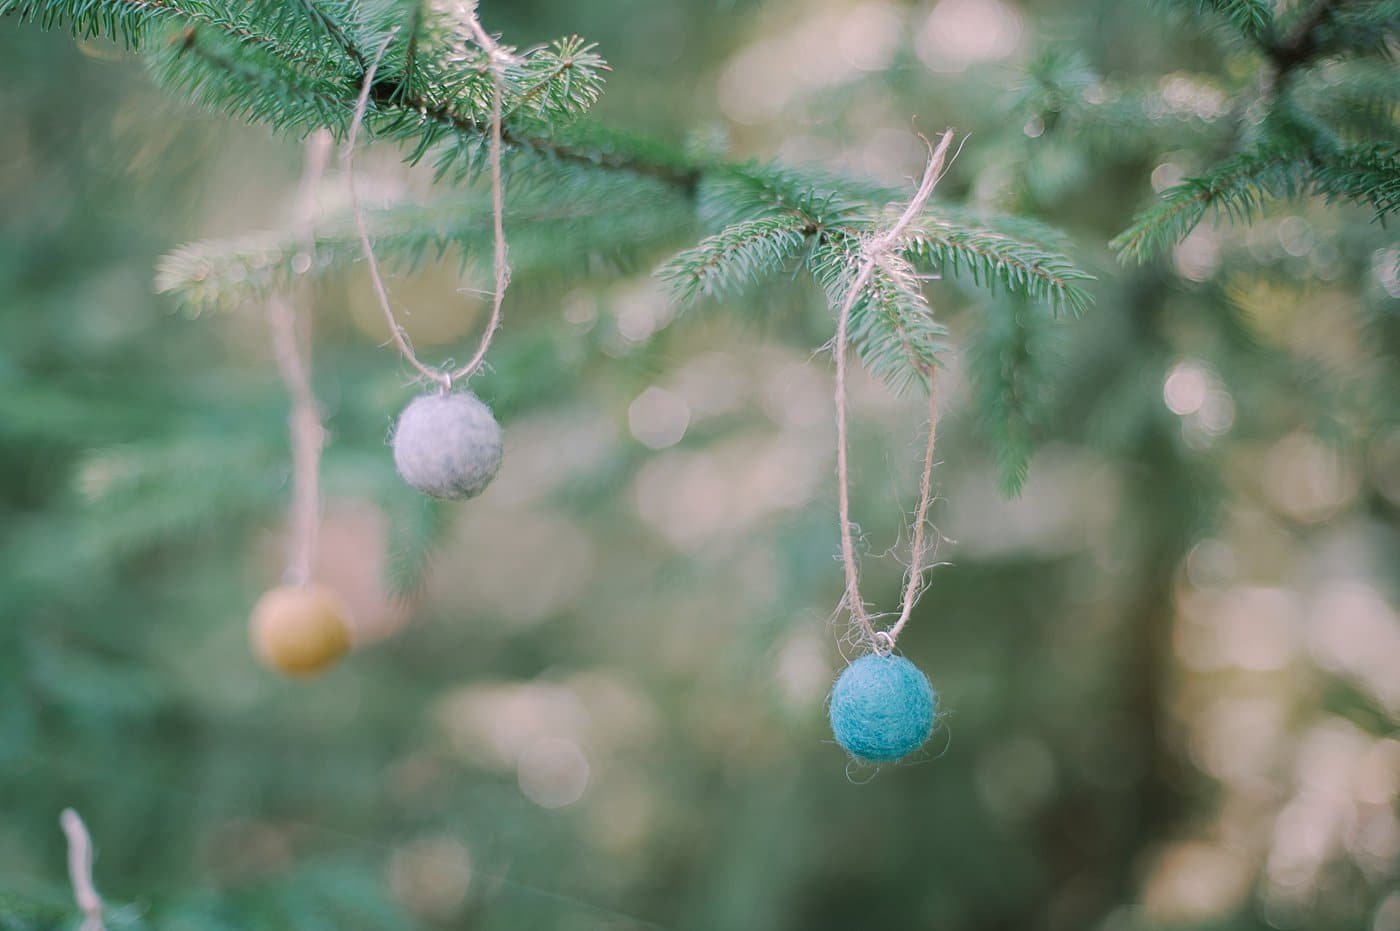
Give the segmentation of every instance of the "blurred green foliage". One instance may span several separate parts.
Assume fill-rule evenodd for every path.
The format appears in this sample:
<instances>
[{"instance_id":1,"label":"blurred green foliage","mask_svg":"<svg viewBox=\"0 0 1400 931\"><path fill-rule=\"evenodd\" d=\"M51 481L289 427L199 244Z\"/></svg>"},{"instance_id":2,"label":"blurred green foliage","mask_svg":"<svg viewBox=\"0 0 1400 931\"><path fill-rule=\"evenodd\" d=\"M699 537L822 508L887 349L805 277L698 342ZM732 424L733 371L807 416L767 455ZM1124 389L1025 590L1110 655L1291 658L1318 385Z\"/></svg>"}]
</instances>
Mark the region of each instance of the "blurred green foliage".
<instances>
[{"instance_id":1,"label":"blurred green foliage","mask_svg":"<svg viewBox=\"0 0 1400 931\"><path fill-rule=\"evenodd\" d=\"M173 300L152 293L157 260L188 241L279 249L299 165L298 139L203 112L162 91L119 45L0 21L0 928L76 928L57 813L75 806L92 827L109 928L523 928L1356 929L1400 928L1397 719L1400 242L1374 218L1394 185L1395 85L1393 3L1341 3L1306 33L1313 10L1254 3L681 2L488 4L486 22L523 47L575 32L597 42L614 69L593 113L600 123L674 143L615 143L664 161L765 165L776 157L853 195L905 190L923 155L908 122L973 133L939 192L956 222L1020 216L1003 227L1069 255L1099 278L1079 321L952 273L925 288L949 346L939 460L941 565L900 646L932 677L951 713L922 764L850 772L826 733L822 702L841 659L827 616L839 598L828 374L811 352L831 337L829 303L814 283L781 273L680 311L649 273L676 251L741 220L716 207L693 217L672 190L575 177L560 220L546 182L516 192L515 277L490 372L476 383L508 429L507 466L493 491L466 507L433 506L398 485L383 438L414 386L388 349L343 227L325 230L328 267L301 299L315 318L315 380L329 426L322 573L352 594L371 642L323 680L287 684L258 669L245 643L246 610L277 577L287 486L286 404L255 302ZM364 160L380 201L419 204L377 215L410 331L436 358L463 351L486 284L481 192L464 177L402 168L388 143ZM855 510L866 534L868 595L887 606L898 599L900 511L911 506L923 406L872 381L856 391ZM1202 210L1203 224L1168 227L1142 265L1119 266L1108 244L1156 201L1221 190L1275 130L1316 154L1243 194L1248 223ZM1348 197L1337 164L1369 176L1375 197Z\"/></svg>"}]
</instances>

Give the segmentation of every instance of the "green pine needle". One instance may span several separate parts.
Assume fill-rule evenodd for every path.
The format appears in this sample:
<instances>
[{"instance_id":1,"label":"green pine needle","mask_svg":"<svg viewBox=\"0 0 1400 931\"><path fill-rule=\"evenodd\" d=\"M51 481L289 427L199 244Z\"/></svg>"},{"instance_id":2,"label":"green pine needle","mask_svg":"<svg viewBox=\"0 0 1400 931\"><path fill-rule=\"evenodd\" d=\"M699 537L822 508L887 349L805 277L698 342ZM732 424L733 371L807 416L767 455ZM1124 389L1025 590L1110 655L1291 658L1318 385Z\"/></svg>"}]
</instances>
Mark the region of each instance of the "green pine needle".
<instances>
[{"instance_id":1,"label":"green pine needle","mask_svg":"<svg viewBox=\"0 0 1400 931\"><path fill-rule=\"evenodd\" d=\"M1092 303L1092 297L1080 286L1081 282L1092 280L1093 276L1079 269L1063 255L983 226L970 226L937 217L920 220L904 240L904 248L913 260L937 273L969 276L975 284L995 292L1000 287L1050 304L1078 315Z\"/></svg>"},{"instance_id":2,"label":"green pine needle","mask_svg":"<svg viewBox=\"0 0 1400 931\"><path fill-rule=\"evenodd\" d=\"M1205 175L1189 179L1166 191L1158 204L1138 215L1131 226L1109 244L1122 259L1142 262L1179 241L1192 230L1211 208L1217 208L1242 222L1251 219L1271 196L1288 196L1300 190L1302 181L1300 169L1295 160L1281 151L1263 150L1230 158Z\"/></svg>"},{"instance_id":3,"label":"green pine needle","mask_svg":"<svg viewBox=\"0 0 1400 931\"><path fill-rule=\"evenodd\" d=\"M701 296L721 299L735 295L785 266L802 247L806 238L806 221L801 215L763 217L738 223L704 240L696 246L679 254L659 270L659 276L670 282L677 299L690 303Z\"/></svg>"}]
</instances>

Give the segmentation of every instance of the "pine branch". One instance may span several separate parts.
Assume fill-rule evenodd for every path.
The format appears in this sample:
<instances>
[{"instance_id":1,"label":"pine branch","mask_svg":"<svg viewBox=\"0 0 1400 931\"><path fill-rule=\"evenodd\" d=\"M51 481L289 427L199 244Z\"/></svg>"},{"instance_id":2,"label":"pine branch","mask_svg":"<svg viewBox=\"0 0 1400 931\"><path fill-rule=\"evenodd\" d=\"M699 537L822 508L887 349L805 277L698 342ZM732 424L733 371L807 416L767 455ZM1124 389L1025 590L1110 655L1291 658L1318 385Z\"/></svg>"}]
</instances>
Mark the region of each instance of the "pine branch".
<instances>
[{"instance_id":1,"label":"pine branch","mask_svg":"<svg viewBox=\"0 0 1400 931\"><path fill-rule=\"evenodd\" d=\"M1175 75L1175 82L1188 81L1195 85L1194 92L1170 98L1164 95L1160 80L1137 86L1109 85L1080 54L1051 49L1033 59L1013 90L1006 109L1021 119L1038 119L1047 138L1062 137L1075 151L1086 148L1105 159L1128 162L1147 154L1155 158L1164 146L1179 146L1183 135L1218 135L1229 128L1228 89L1209 75ZM1210 106L1212 97L1219 101L1219 106Z\"/></svg>"},{"instance_id":2,"label":"pine branch","mask_svg":"<svg viewBox=\"0 0 1400 931\"><path fill-rule=\"evenodd\" d=\"M602 89L601 73L610 70L610 66L596 52L596 44L586 42L577 35L560 40L527 56L511 70L510 78L517 91L505 113L508 123L528 114L548 123L571 119L586 111L598 100Z\"/></svg>"},{"instance_id":3,"label":"pine branch","mask_svg":"<svg viewBox=\"0 0 1400 931\"><path fill-rule=\"evenodd\" d=\"M347 0L291 0L292 4L300 9L305 19L318 27L339 47L354 64L357 70L362 74L368 67L368 62L364 54L341 27L340 21L350 21L353 7Z\"/></svg>"},{"instance_id":4,"label":"pine branch","mask_svg":"<svg viewBox=\"0 0 1400 931\"><path fill-rule=\"evenodd\" d=\"M886 264L876 267L864 292L851 309L850 339L868 370L895 392L905 395L916 387L927 388L928 374L947 347L948 329L936 321L918 286L918 278L912 268ZM841 308L863 258L862 238L847 231L830 230L811 252L807 266L824 290L831 308Z\"/></svg>"},{"instance_id":5,"label":"pine branch","mask_svg":"<svg viewBox=\"0 0 1400 931\"><path fill-rule=\"evenodd\" d=\"M677 239L690 223L685 204L672 191L655 182L640 184L628 178L592 175L556 177L554 185L517 189L506 216L512 230L512 263L519 273L553 271L601 258L615 265L625 264L664 242ZM189 243L163 257L157 268L156 290L171 295L188 314L237 309L290 287L300 279L315 279L360 260L360 245L349 216L339 214L319 219L313 259L306 254L304 238L296 232L272 231L229 239ZM490 202L474 191L437 204L400 204L368 215L377 253L407 271L454 248L464 258L485 255L490 246ZM561 244L556 229L566 223L572 235Z\"/></svg>"},{"instance_id":6,"label":"pine branch","mask_svg":"<svg viewBox=\"0 0 1400 931\"><path fill-rule=\"evenodd\" d=\"M1214 207L1240 222L1249 222L1270 198L1289 198L1312 192L1329 199L1369 205L1382 220L1400 204L1400 148L1389 142L1329 149L1322 153L1271 148L1231 157L1204 176L1190 179L1164 193L1162 202L1138 215L1131 227L1109 244L1123 258L1141 262L1180 240Z\"/></svg>"},{"instance_id":7,"label":"pine branch","mask_svg":"<svg viewBox=\"0 0 1400 931\"><path fill-rule=\"evenodd\" d=\"M1274 19L1272 4L1265 0L1190 0L1190 4L1199 14L1214 14L1220 16L1244 38L1257 39L1264 37L1272 27Z\"/></svg>"},{"instance_id":8,"label":"pine branch","mask_svg":"<svg viewBox=\"0 0 1400 931\"><path fill-rule=\"evenodd\" d=\"M1312 58L1321 46L1320 30L1325 26L1345 0L1318 0L1305 12L1286 37L1276 41L1264 43L1264 50L1273 63L1276 73L1276 81Z\"/></svg>"},{"instance_id":9,"label":"pine branch","mask_svg":"<svg viewBox=\"0 0 1400 931\"><path fill-rule=\"evenodd\" d=\"M410 162L432 157L439 175L464 181L482 166L492 90L487 61L467 34L460 9L409 1L375 14L377 22L354 22L361 9L343 0L52 0L0 0L25 5L26 15L91 29L122 29L150 51L160 79L200 102L241 118L299 132L323 127L344 135L362 82L363 48L389 42L368 99L365 129L376 138L405 146ZM697 206L702 220L720 232L674 259L665 269L683 297L728 295L784 266L810 238L816 241L808 263L830 295L842 289L862 240L881 218L883 205L904 198L880 185L755 163L725 165L577 119L598 98L607 66L588 43L573 37L512 56L505 78L505 144L515 217L513 253L517 269L526 268L528 231L552 217L520 206L532 189L549 192L585 176L624 176L644 194L658 183ZM909 237L904 253L887 255L852 312L851 338L872 370L898 389L924 378L943 344L944 329L931 318L911 257L956 274L966 268L977 285L1010 288L1076 311L1089 300L1077 282L1088 279L1059 254L997 227L965 224L950 213L927 221ZM170 256L160 267L159 284L192 310L232 306L295 280L297 264L307 261L297 244L275 234L232 243L195 244ZM643 236L674 233L672 221L645 203L624 217L629 198L619 198L571 221L571 239L586 249L640 250ZM437 216L399 212L420 226L381 230L381 246L410 263L450 242L469 252L479 246L465 225L476 212L461 203ZM351 261L341 235L332 227L317 243L312 273ZM91 3L141 12L119 22L91 14ZM149 29L158 24L168 38L161 40ZM600 245L586 243L591 230Z\"/></svg>"},{"instance_id":10,"label":"pine branch","mask_svg":"<svg viewBox=\"0 0 1400 931\"><path fill-rule=\"evenodd\" d=\"M149 58L154 73L161 85L184 94L205 107L249 121L265 122L277 129L308 131L323 126L343 134L352 112L334 81L316 78L286 66L280 57L244 47L236 54L236 44L214 31L189 28L176 32L154 48Z\"/></svg>"},{"instance_id":11,"label":"pine branch","mask_svg":"<svg viewBox=\"0 0 1400 931\"><path fill-rule=\"evenodd\" d=\"M782 166L751 162L738 165L719 165L706 172L698 191L698 211L703 222L719 226L728 226L754 217L785 214L802 216L813 230L873 219L872 204L894 202L899 194L883 186L867 185L813 170L799 170Z\"/></svg>"},{"instance_id":12,"label":"pine branch","mask_svg":"<svg viewBox=\"0 0 1400 931\"><path fill-rule=\"evenodd\" d=\"M1315 56L1345 52L1354 57L1360 55L1373 56L1393 63L1400 40L1400 0L1354 0L1346 5L1339 5L1318 29Z\"/></svg>"},{"instance_id":13,"label":"pine branch","mask_svg":"<svg viewBox=\"0 0 1400 931\"><path fill-rule=\"evenodd\" d=\"M658 275L671 283L677 298L688 303L700 297L722 298L736 294L782 267L802 248L810 227L805 217L795 214L764 217L738 223L704 240L695 247L679 254L659 270Z\"/></svg>"},{"instance_id":14,"label":"pine branch","mask_svg":"<svg viewBox=\"0 0 1400 931\"><path fill-rule=\"evenodd\" d=\"M81 38L110 37L121 42L128 48L136 48L142 43L151 24L161 18L181 15L163 0L98 0L91 2L54 3L49 0L0 0L0 16L15 16L20 23L34 23L45 29L66 29Z\"/></svg>"},{"instance_id":15,"label":"pine branch","mask_svg":"<svg viewBox=\"0 0 1400 931\"><path fill-rule=\"evenodd\" d=\"M85 538L94 551L116 554L142 552L207 532L210 526L229 527L273 510L282 501L277 464L281 458L265 436L252 429L229 429L227 425L221 432L152 440L138 444L95 451L89 458L89 469L107 476L99 486L85 489L86 516L92 522ZM232 455L250 467L239 470L222 468ZM180 495L171 495L170 488L184 489Z\"/></svg>"},{"instance_id":16,"label":"pine branch","mask_svg":"<svg viewBox=\"0 0 1400 931\"><path fill-rule=\"evenodd\" d=\"M452 525L450 518L453 512L449 504L422 495L405 493L400 483L380 497L380 502L384 505L389 525L385 581L391 594L396 597L413 596L422 589L430 569L432 556L445 538Z\"/></svg>"},{"instance_id":17,"label":"pine branch","mask_svg":"<svg viewBox=\"0 0 1400 931\"><path fill-rule=\"evenodd\" d=\"M1400 145L1386 141L1372 144L1346 147L1321 157L1310 179L1314 190L1328 199L1367 205L1374 210L1378 219L1383 219L1400 207Z\"/></svg>"},{"instance_id":18,"label":"pine branch","mask_svg":"<svg viewBox=\"0 0 1400 931\"><path fill-rule=\"evenodd\" d=\"M79 36L112 38L133 49L141 48L173 26L206 28L252 49L258 49L323 76L350 73L342 56L344 48L324 24L322 11L300 14L281 0L0 0L0 16L13 15L21 22L33 22L46 29L65 28ZM297 0L309 7L311 0Z\"/></svg>"},{"instance_id":19,"label":"pine branch","mask_svg":"<svg viewBox=\"0 0 1400 931\"><path fill-rule=\"evenodd\" d=\"M578 122L560 131L545 133L515 126L503 127L502 140L508 155L527 154L555 163L614 172L623 172L664 182L690 196L700 180L702 168L670 148L588 123ZM452 174L459 179L470 173L483 143L487 123L411 95L399 95L396 89L382 85L371 97L381 118L372 128L376 138L419 143L415 154L420 155L442 140L446 144L436 163L440 175ZM420 143L423 133L438 133L427 146ZM421 128L425 120L431 129Z\"/></svg>"},{"instance_id":20,"label":"pine branch","mask_svg":"<svg viewBox=\"0 0 1400 931\"><path fill-rule=\"evenodd\" d=\"M1063 255L985 227L972 227L941 218L930 218L921 221L905 238L904 247L911 258L935 272L956 275L968 274L975 284L996 291L997 285L1078 315L1092 302L1092 297L1077 283L1093 279L1091 275L1077 268Z\"/></svg>"},{"instance_id":21,"label":"pine branch","mask_svg":"<svg viewBox=\"0 0 1400 931\"><path fill-rule=\"evenodd\" d=\"M1391 55L1400 32L1400 0L1314 0L1279 37L1280 23L1264 24L1265 10L1253 8L1255 0L1199 0L1201 5L1221 11L1251 37L1270 62L1255 103L1267 111L1257 130L1244 122L1251 107L1243 99L1229 111L1234 140L1248 131L1257 138L1253 150L1235 155L1166 192L1160 203L1136 216L1132 225L1111 243L1121 258L1141 261L1183 238L1213 206L1247 222L1270 197L1293 197L1308 191L1336 200L1367 204L1383 220L1396 205L1394 154L1395 106L1393 88L1373 79L1347 90L1325 82L1319 87L1302 84L1301 94L1296 86L1323 56ZM1357 135L1378 134L1382 137L1347 145L1343 134Z\"/></svg>"},{"instance_id":22,"label":"pine branch","mask_svg":"<svg viewBox=\"0 0 1400 931\"><path fill-rule=\"evenodd\" d=\"M1165 192L1160 203L1138 215L1131 226L1109 244L1122 258L1142 262L1183 238L1211 208L1218 208L1240 221L1250 220L1270 196L1292 196L1302 188L1302 174L1295 153L1267 149L1231 157L1205 175L1189 179Z\"/></svg>"},{"instance_id":23,"label":"pine branch","mask_svg":"<svg viewBox=\"0 0 1400 931\"><path fill-rule=\"evenodd\" d=\"M1001 489L1008 496L1019 494L1027 477L1034 443L1034 430L1047 405L1052 357L1052 321L1029 301L1013 297L993 302L982 318L982 324L973 341L969 355L980 427L993 443Z\"/></svg>"},{"instance_id":24,"label":"pine branch","mask_svg":"<svg viewBox=\"0 0 1400 931\"><path fill-rule=\"evenodd\" d=\"M1332 128L1338 136L1350 142L1363 143L1368 140L1400 138L1400 71L1392 63L1369 60L1354 60L1314 70L1293 86L1291 96L1294 104L1313 119Z\"/></svg>"}]
</instances>

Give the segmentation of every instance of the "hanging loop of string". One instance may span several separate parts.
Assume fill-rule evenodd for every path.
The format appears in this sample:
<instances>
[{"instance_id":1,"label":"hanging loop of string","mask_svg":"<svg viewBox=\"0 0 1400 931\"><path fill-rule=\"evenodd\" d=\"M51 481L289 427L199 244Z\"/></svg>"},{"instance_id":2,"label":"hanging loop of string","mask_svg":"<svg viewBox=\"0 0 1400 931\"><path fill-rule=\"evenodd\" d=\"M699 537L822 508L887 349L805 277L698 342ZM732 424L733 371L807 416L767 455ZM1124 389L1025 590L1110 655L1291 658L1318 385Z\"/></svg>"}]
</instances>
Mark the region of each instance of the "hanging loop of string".
<instances>
[{"instance_id":1,"label":"hanging loop of string","mask_svg":"<svg viewBox=\"0 0 1400 931\"><path fill-rule=\"evenodd\" d=\"M416 354L403 327L398 322L374 252L359 199L353 166L353 156L358 132L364 121L375 75L389 46L399 31L397 27L383 40L365 73L342 155L342 165L347 181L352 214L375 294L390 331L391 340L399 353L419 374L439 385L444 392L451 392L454 383L468 379L480 369L501 322L504 296L510 280L507 244L504 229L504 195L502 174L504 70L512 58L484 29L470 5L458 4L472 40L487 57L486 67L492 78L492 101L488 143L488 156L492 195L494 288L491 313L476 350L465 364L453 370L446 370L424 364Z\"/></svg>"},{"instance_id":2,"label":"hanging loop of string","mask_svg":"<svg viewBox=\"0 0 1400 931\"><path fill-rule=\"evenodd\" d=\"M834 352L836 365L835 396L837 435L838 504L841 551L846 583L842 603L854 624L860 628L872 650L883 656L893 652L898 636L907 623L920 593L928 543L926 525L931 501L937 414L937 398L932 367L919 364L920 371L928 378L930 399L928 440L923 463L920 498L913 521L911 558L898 619L888 630L877 630L859 590L859 569L850 514L847 378L850 320L855 303L878 267L889 257L906 229L919 216L940 179L953 137L952 130L946 130L936 146L926 140L930 154L919 187L901 215L887 230L870 236L862 247L861 258L839 312Z\"/></svg>"},{"instance_id":3,"label":"hanging loop of string","mask_svg":"<svg viewBox=\"0 0 1400 931\"><path fill-rule=\"evenodd\" d=\"M320 514L319 466L325 435L311 381L311 319L308 313L299 320L289 296L275 292L267 299L266 310L275 362L292 402L289 427L293 461L292 476L291 541L289 545L285 578L290 584L305 585L310 579L317 543ZM328 132L321 130L307 139L304 166L296 197L293 222L304 243L305 267L309 270L315 263L316 197L332 142Z\"/></svg>"}]
</instances>

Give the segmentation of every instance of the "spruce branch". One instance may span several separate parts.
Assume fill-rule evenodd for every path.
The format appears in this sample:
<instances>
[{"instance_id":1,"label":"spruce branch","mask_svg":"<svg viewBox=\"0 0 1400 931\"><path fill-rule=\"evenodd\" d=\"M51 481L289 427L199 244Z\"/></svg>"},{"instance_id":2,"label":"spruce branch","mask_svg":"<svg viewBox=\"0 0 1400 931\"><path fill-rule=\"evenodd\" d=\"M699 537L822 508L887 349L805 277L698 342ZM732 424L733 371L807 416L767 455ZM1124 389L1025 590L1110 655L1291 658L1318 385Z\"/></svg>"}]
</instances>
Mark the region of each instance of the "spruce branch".
<instances>
[{"instance_id":1,"label":"spruce branch","mask_svg":"<svg viewBox=\"0 0 1400 931\"><path fill-rule=\"evenodd\" d=\"M904 236L902 244L910 258L938 273L970 276L974 284L995 291L998 286L1075 314L1082 312L1092 301L1091 296L1077 283L1092 280L1093 276L1077 268L1063 255L985 227L968 226L940 217L921 220Z\"/></svg>"},{"instance_id":2,"label":"spruce branch","mask_svg":"<svg viewBox=\"0 0 1400 931\"><path fill-rule=\"evenodd\" d=\"M806 218L798 213L769 216L738 223L678 254L658 271L659 276L671 283L677 299L690 303L700 297L723 298L740 292L783 266L802 248L810 227Z\"/></svg>"},{"instance_id":3,"label":"spruce branch","mask_svg":"<svg viewBox=\"0 0 1400 931\"><path fill-rule=\"evenodd\" d=\"M1247 222L1269 198L1315 193L1329 199L1369 205L1381 220L1395 209L1400 181L1395 158L1396 115L1393 74L1369 75L1364 67L1352 70L1355 77L1339 86L1325 77L1316 82L1299 79L1320 70L1313 66L1324 57L1334 57L1352 66L1371 54L1392 55L1400 26L1400 0L1315 0L1288 24L1262 22L1266 10L1253 8L1253 0L1200 0L1201 6L1219 9L1240 26L1268 61L1254 94L1242 98L1229 110L1231 148L1239 138L1253 137L1252 149L1225 158L1203 173L1166 191L1160 203L1137 215L1131 226L1110 243L1121 258L1141 261L1182 239L1213 206ZM1265 117L1256 123L1249 115L1262 109Z\"/></svg>"},{"instance_id":4,"label":"spruce branch","mask_svg":"<svg viewBox=\"0 0 1400 931\"><path fill-rule=\"evenodd\" d=\"M702 221L712 225L727 226L756 216L795 215L804 218L811 231L873 220L877 212L871 205L892 202L898 195L886 187L857 182L812 169L797 169L779 165L748 162L742 164L714 165L705 173L697 191L697 208Z\"/></svg>"},{"instance_id":5,"label":"spruce branch","mask_svg":"<svg viewBox=\"0 0 1400 931\"><path fill-rule=\"evenodd\" d=\"M899 395L927 386L927 379L940 354L948 349L948 329L935 319L911 267L900 268L898 263L883 263L873 269L850 309L850 340L868 370ZM808 268L825 292L831 307L838 308L846 300L864 259L863 237L844 230L831 230L823 237L809 255Z\"/></svg>"},{"instance_id":6,"label":"spruce branch","mask_svg":"<svg viewBox=\"0 0 1400 931\"><path fill-rule=\"evenodd\" d=\"M1139 214L1129 228L1109 244L1123 258L1141 262L1180 240L1214 207L1239 222L1249 222L1270 198L1290 198L1313 192L1330 200L1369 205L1381 220L1400 205L1400 146L1385 142L1366 145L1333 147L1320 152L1271 147L1229 158L1206 175L1190 179L1168 190L1157 205Z\"/></svg>"},{"instance_id":7,"label":"spruce branch","mask_svg":"<svg viewBox=\"0 0 1400 931\"><path fill-rule=\"evenodd\" d=\"M47 0L0 0L0 16L15 16L20 23L32 22L47 30L65 28L76 36L86 38L109 37L121 42L128 48L135 48L141 45L151 24L163 17L181 15L164 0L99 0L84 3L80 0L58 3Z\"/></svg>"},{"instance_id":8,"label":"spruce branch","mask_svg":"<svg viewBox=\"0 0 1400 931\"><path fill-rule=\"evenodd\" d=\"M1306 10L1289 34L1282 38L1264 42L1263 49L1273 64L1276 84L1284 80L1289 73L1312 58L1322 45L1321 31L1345 0L1318 0Z\"/></svg>"},{"instance_id":9,"label":"spruce branch","mask_svg":"<svg viewBox=\"0 0 1400 931\"><path fill-rule=\"evenodd\" d=\"M512 264L524 273L558 273L600 262L620 268L630 266L661 242L676 241L690 225L686 204L663 184L591 173L563 176L554 187L534 186L516 190L505 216L511 227ZM169 295L188 314L233 310L260 301L304 278L313 280L353 264L359 258L359 239L347 211L339 210L318 219L313 250L295 232L273 231L186 244L163 257L157 267L156 290ZM401 204L367 212L367 222L376 251L401 271L409 271L452 250L464 257L480 254L490 247L491 204L479 192L470 192L432 204ZM561 243L556 230L566 224L572 234Z\"/></svg>"},{"instance_id":10,"label":"spruce branch","mask_svg":"<svg viewBox=\"0 0 1400 931\"><path fill-rule=\"evenodd\" d=\"M1345 52L1351 57L1369 56L1393 64L1400 39L1400 0L1354 0L1346 5L1339 5L1319 28L1316 56Z\"/></svg>"},{"instance_id":11,"label":"spruce branch","mask_svg":"<svg viewBox=\"0 0 1400 931\"><path fill-rule=\"evenodd\" d=\"M346 0L289 0L295 7L300 9L306 20L318 27L337 45L354 64L359 71L364 72L368 67L368 62L363 52L350 38L340 21L350 21L353 6ZM331 8L322 7L323 3L327 4Z\"/></svg>"},{"instance_id":12,"label":"spruce branch","mask_svg":"<svg viewBox=\"0 0 1400 931\"><path fill-rule=\"evenodd\" d=\"M342 135L353 108L339 95L335 81L320 79L286 66L280 57L245 48L238 53L235 45L216 31L191 28L176 31L152 50L148 58L159 83L184 95L207 108L250 121L267 123L274 128L307 132L321 127Z\"/></svg>"},{"instance_id":13,"label":"spruce branch","mask_svg":"<svg viewBox=\"0 0 1400 931\"><path fill-rule=\"evenodd\" d=\"M1045 408L1052 378L1051 345L1053 321L1030 302L1016 297L1006 297L990 305L971 344L969 356L980 429L992 441L1001 491L1008 496L1019 494L1027 477L1034 440L1034 430Z\"/></svg>"},{"instance_id":14,"label":"spruce branch","mask_svg":"<svg viewBox=\"0 0 1400 931\"><path fill-rule=\"evenodd\" d=\"M1319 157L1311 179L1314 190L1328 199L1368 205L1381 220L1400 207L1400 143L1378 142L1373 144L1344 147Z\"/></svg>"},{"instance_id":15,"label":"spruce branch","mask_svg":"<svg viewBox=\"0 0 1400 931\"><path fill-rule=\"evenodd\" d=\"M1369 140L1400 139L1400 71L1390 62L1361 59L1334 63L1325 68L1315 69L1294 84L1291 95L1293 103L1313 120L1331 127L1338 137L1352 143L1363 143Z\"/></svg>"},{"instance_id":16,"label":"spruce branch","mask_svg":"<svg viewBox=\"0 0 1400 931\"><path fill-rule=\"evenodd\" d=\"M320 9L316 14L298 13L283 0L75 0L0 0L0 16L13 15L21 22L33 22L46 29L64 28L76 35L90 38L111 37L131 49L145 49L171 27L210 29L249 48L263 50L291 64L306 68L322 76L348 73L342 47L325 27Z\"/></svg>"},{"instance_id":17,"label":"spruce branch","mask_svg":"<svg viewBox=\"0 0 1400 931\"><path fill-rule=\"evenodd\" d=\"M1221 17L1242 36L1249 39L1259 39L1267 35L1274 22L1273 5L1267 0L1191 0L1190 4L1199 14L1213 14Z\"/></svg>"},{"instance_id":18,"label":"spruce branch","mask_svg":"<svg viewBox=\"0 0 1400 931\"><path fill-rule=\"evenodd\" d=\"M506 120L515 120L529 114L546 121L574 118L589 108L599 99L602 88L601 74L612 69L596 51L597 46L577 36L570 36L533 51L513 67L510 77L517 91L506 113Z\"/></svg>"},{"instance_id":19,"label":"spruce branch","mask_svg":"<svg viewBox=\"0 0 1400 931\"><path fill-rule=\"evenodd\" d=\"M522 239L570 206L569 189L587 177L615 176L634 187L633 194L590 206L572 227L570 241L582 238L591 224L599 231L597 251L631 254L675 233L686 211L657 211L655 206L685 203L716 234L672 260L663 271L684 298L729 295L788 264L809 241L808 265L829 293L848 285L863 242L882 226L882 205L897 198L884 186L758 163L725 163L634 137L579 118L598 99L607 65L592 45L575 36L520 52L481 40L473 5L443 6L408 0L361 22L361 9L345 0L0 0L30 18L93 30L126 29L129 40L147 50L163 83L214 109L297 133L325 129L344 139L362 89L365 134L403 146L410 162L432 158L439 175L464 182L484 167L494 107L503 115L499 139L512 190L511 221ZM1035 244L1045 229L1029 224L982 225L951 209L924 214L921 199L918 213L901 219L901 232L862 286L850 314L851 339L873 371L898 389L923 380L946 336L923 299L916 262L938 271L967 272L979 287L1003 287L1076 311L1087 303L1082 274L1057 251ZM243 304L291 284L300 245L271 234L230 243L198 243L172 254L161 265L157 283L192 311ZM406 231L390 217L374 236L391 257L410 262L447 243L480 248L479 237L464 227L481 213L459 201L460 212L424 217L421 207L402 210L397 219L429 219L422 230ZM350 262L342 226L321 224L310 275ZM384 48L373 80L366 81L365 47ZM128 12L119 22L91 14L93 5ZM556 196L550 210L528 200L534 189ZM489 45L507 65L497 70Z\"/></svg>"},{"instance_id":20,"label":"spruce branch","mask_svg":"<svg viewBox=\"0 0 1400 931\"><path fill-rule=\"evenodd\" d=\"M1270 196L1291 196L1299 191L1302 185L1301 168L1292 153L1273 148L1234 156L1204 175L1189 179L1165 192L1160 202L1137 216L1131 226L1109 244L1122 258L1142 262L1183 238L1212 207L1218 208L1240 221L1250 220Z\"/></svg>"}]
</instances>

